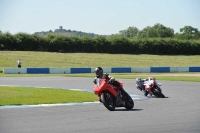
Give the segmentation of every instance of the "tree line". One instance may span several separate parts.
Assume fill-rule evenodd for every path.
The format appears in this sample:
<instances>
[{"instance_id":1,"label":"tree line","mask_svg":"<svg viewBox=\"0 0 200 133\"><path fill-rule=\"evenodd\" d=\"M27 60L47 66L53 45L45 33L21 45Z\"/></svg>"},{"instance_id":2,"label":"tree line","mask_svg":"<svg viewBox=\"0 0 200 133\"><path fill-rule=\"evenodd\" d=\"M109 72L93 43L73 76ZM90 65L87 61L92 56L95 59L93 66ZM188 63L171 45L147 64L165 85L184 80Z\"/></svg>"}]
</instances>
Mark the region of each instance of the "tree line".
<instances>
[{"instance_id":1,"label":"tree line","mask_svg":"<svg viewBox=\"0 0 200 133\"><path fill-rule=\"evenodd\" d=\"M169 27L167 27L161 24L158 23L153 26L148 26L141 30L140 31L137 27L131 26L133 27L128 27L127 29L119 31L119 34L126 37L135 39L148 38L171 38L183 40L196 40L200 39L200 31L198 29L191 26L185 26L182 28L180 28L179 33L175 33L173 29Z\"/></svg>"},{"instance_id":2,"label":"tree line","mask_svg":"<svg viewBox=\"0 0 200 133\"><path fill-rule=\"evenodd\" d=\"M191 31L191 27L186 26L186 27L180 29L180 33L173 34L173 29L165 27L160 24L156 24L152 27L144 28L141 32L135 27L129 27L128 29L120 31L119 34L108 36L97 36L93 37L85 36L81 37L75 36L65 36L53 34L50 34L46 36L41 36L33 34L22 33L18 33L13 35L9 33L4 33L0 32L0 50L6 50L29 51L37 51L60 52L64 52L68 53L75 52L98 53L133 54L155 54L178 55L180 54L185 55L200 55L200 44L199 33L198 29L194 28Z\"/></svg>"}]
</instances>

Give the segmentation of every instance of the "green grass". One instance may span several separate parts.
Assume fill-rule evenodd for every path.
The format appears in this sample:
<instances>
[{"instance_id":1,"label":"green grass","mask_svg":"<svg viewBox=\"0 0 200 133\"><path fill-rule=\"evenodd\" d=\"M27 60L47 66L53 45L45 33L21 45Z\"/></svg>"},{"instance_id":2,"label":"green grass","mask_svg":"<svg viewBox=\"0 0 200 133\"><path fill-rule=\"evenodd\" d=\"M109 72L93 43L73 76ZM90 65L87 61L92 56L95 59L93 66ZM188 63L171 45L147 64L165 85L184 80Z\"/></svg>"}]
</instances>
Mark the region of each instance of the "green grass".
<instances>
[{"instance_id":1,"label":"green grass","mask_svg":"<svg viewBox=\"0 0 200 133\"><path fill-rule=\"evenodd\" d=\"M44 88L29 88L1 86L0 87L0 106L9 105L24 105L43 104L49 104L60 103L79 102L89 102L98 101L98 97L93 93L81 91L66 90L62 89Z\"/></svg>"},{"instance_id":2,"label":"green grass","mask_svg":"<svg viewBox=\"0 0 200 133\"><path fill-rule=\"evenodd\" d=\"M22 59L22 67L38 67L59 68L81 67L95 67L99 66L106 67L140 67L161 66L180 67L187 66L200 66L200 55L174 55L170 56L164 55L151 55L143 54L139 55L123 54L109 54L87 53L66 53L46 52L42 52L20 51L0 51L0 71L2 71L4 67L17 67L17 61L18 59Z\"/></svg>"}]
</instances>

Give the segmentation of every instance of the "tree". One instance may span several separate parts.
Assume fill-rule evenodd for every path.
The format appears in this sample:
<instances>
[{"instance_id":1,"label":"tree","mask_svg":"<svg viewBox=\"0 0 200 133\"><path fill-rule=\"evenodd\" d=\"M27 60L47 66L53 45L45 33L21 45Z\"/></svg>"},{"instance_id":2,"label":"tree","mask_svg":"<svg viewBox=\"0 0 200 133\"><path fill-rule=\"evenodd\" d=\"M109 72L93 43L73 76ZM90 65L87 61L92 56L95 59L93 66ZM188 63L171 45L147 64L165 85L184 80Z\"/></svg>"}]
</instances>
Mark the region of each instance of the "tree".
<instances>
[{"instance_id":1,"label":"tree","mask_svg":"<svg viewBox=\"0 0 200 133\"><path fill-rule=\"evenodd\" d=\"M180 39L190 40L191 39L199 39L200 37L200 31L198 29L191 26L185 26L182 28L180 28L180 33L176 33L175 36L175 38Z\"/></svg>"},{"instance_id":2,"label":"tree","mask_svg":"<svg viewBox=\"0 0 200 133\"><path fill-rule=\"evenodd\" d=\"M137 35L139 31L140 30L136 27L132 26L133 27L128 27L127 29L119 31L119 34L126 37L130 38L134 38L138 36Z\"/></svg>"},{"instance_id":3,"label":"tree","mask_svg":"<svg viewBox=\"0 0 200 133\"><path fill-rule=\"evenodd\" d=\"M148 26L146 27L142 30L138 32L138 38L147 38L148 36L147 35L151 28L152 27Z\"/></svg>"},{"instance_id":4,"label":"tree","mask_svg":"<svg viewBox=\"0 0 200 133\"><path fill-rule=\"evenodd\" d=\"M163 25L158 23L156 24L152 27L148 26L138 33L138 37L141 38L162 38L173 37L174 35L174 30L172 28L166 27Z\"/></svg>"},{"instance_id":5,"label":"tree","mask_svg":"<svg viewBox=\"0 0 200 133\"><path fill-rule=\"evenodd\" d=\"M155 24L152 28L156 31L157 35L157 37L164 38L169 37L173 37L174 33L174 30L171 28L163 26L165 25L159 24Z\"/></svg>"},{"instance_id":6,"label":"tree","mask_svg":"<svg viewBox=\"0 0 200 133\"><path fill-rule=\"evenodd\" d=\"M181 34L198 34L199 30L198 32L198 29L191 26L186 26L180 29L180 31Z\"/></svg>"}]
</instances>

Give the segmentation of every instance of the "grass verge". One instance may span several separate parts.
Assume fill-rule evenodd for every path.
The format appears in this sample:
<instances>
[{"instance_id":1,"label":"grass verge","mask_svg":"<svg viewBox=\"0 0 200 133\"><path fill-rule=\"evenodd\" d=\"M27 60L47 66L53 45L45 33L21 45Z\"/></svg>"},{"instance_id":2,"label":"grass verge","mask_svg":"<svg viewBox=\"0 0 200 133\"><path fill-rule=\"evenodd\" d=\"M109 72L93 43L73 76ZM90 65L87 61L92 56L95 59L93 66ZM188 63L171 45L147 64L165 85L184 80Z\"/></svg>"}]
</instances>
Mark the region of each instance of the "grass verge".
<instances>
[{"instance_id":1,"label":"grass verge","mask_svg":"<svg viewBox=\"0 0 200 133\"><path fill-rule=\"evenodd\" d=\"M18 87L0 86L0 106L11 105L25 105L44 104L50 104L61 103L80 102L89 102L98 101L98 97L93 93L82 91L77 91L60 89L52 88L30 88Z\"/></svg>"},{"instance_id":2,"label":"grass verge","mask_svg":"<svg viewBox=\"0 0 200 133\"><path fill-rule=\"evenodd\" d=\"M30 67L32 68L36 67L45 68L57 68L86 67L90 67L88 68L100 66L103 67L143 67L160 66L181 67L196 66L200 66L200 55L160 55L138 54L114 54L100 53L102 54L96 53L66 53L46 52L24 51L0 51L0 71L4 70L2 69L11 67L13 68L17 68L17 61L18 59L22 59L22 67L26 67L26 68Z\"/></svg>"}]
</instances>

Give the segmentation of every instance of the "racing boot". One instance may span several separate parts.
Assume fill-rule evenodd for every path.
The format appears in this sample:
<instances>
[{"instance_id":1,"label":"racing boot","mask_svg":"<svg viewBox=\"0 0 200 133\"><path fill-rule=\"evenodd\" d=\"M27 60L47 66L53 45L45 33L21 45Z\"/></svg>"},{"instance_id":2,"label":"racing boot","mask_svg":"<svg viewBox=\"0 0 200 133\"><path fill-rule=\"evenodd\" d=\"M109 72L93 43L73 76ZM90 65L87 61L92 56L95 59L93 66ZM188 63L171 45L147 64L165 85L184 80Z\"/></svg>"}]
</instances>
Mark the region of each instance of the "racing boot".
<instances>
[{"instance_id":1,"label":"racing boot","mask_svg":"<svg viewBox=\"0 0 200 133\"><path fill-rule=\"evenodd\" d=\"M148 89L147 89L145 90L144 91L144 95L147 96L149 92L148 93Z\"/></svg>"}]
</instances>

